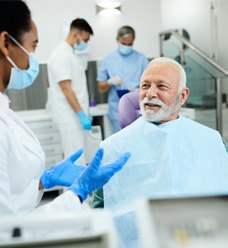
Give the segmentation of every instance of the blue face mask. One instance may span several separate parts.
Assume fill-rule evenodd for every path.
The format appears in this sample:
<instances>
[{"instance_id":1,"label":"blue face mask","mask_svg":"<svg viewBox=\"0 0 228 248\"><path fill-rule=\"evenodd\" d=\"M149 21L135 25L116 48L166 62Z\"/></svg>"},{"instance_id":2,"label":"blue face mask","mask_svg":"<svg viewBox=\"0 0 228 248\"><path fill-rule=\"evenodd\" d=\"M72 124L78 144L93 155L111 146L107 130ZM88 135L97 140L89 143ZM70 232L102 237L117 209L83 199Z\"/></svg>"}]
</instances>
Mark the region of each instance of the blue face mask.
<instances>
[{"instance_id":1,"label":"blue face mask","mask_svg":"<svg viewBox=\"0 0 228 248\"><path fill-rule=\"evenodd\" d=\"M13 67L11 70L11 74L9 83L7 87L7 89L23 89L31 85L33 85L32 84L36 78L39 72L39 64L37 59L34 54L35 53L30 53L22 46L12 37L10 35L10 39L22 49L29 57L29 68L25 70L19 69L9 56L6 57Z\"/></svg>"},{"instance_id":2,"label":"blue face mask","mask_svg":"<svg viewBox=\"0 0 228 248\"><path fill-rule=\"evenodd\" d=\"M132 46L128 46L121 44L120 43L118 49L121 55L126 56L130 55L133 51L133 50Z\"/></svg>"},{"instance_id":3,"label":"blue face mask","mask_svg":"<svg viewBox=\"0 0 228 248\"><path fill-rule=\"evenodd\" d=\"M75 50L78 51L82 51L86 49L87 47L87 43L81 40L80 39L80 43L79 44L75 44L74 47Z\"/></svg>"}]
</instances>

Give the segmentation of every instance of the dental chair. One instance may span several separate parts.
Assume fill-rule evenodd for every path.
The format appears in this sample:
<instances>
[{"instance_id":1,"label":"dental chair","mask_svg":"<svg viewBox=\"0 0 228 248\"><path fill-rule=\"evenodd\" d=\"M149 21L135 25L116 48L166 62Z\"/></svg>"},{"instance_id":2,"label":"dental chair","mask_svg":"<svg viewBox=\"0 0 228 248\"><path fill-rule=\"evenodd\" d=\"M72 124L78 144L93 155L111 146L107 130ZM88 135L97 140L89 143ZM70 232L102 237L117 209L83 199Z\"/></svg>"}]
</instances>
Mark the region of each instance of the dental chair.
<instances>
[{"instance_id":1,"label":"dental chair","mask_svg":"<svg viewBox=\"0 0 228 248\"><path fill-rule=\"evenodd\" d=\"M119 123L121 128L123 128L129 125L142 115L140 113L139 96L139 92L137 92L133 91L135 92L130 92L124 95L120 98L118 112Z\"/></svg>"},{"instance_id":2,"label":"dental chair","mask_svg":"<svg viewBox=\"0 0 228 248\"><path fill-rule=\"evenodd\" d=\"M124 128L129 125L141 116L140 110L139 99L139 92L134 92L136 91L127 93L120 98L118 112L119 123L121 128ZM183 116L193 120L195 119L195 109L191 108L183 108L183 106L180 110L180 114Z\"/></svg>"}]
</instances>

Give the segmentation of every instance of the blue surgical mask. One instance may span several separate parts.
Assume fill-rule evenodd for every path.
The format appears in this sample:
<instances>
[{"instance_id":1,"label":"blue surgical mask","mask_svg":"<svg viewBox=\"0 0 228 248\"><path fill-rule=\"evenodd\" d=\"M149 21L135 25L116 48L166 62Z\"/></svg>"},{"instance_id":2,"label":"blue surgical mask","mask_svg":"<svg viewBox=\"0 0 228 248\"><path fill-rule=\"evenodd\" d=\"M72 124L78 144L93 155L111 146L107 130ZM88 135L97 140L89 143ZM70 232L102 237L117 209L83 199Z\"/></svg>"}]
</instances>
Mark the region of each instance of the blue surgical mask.
<instances>
[{"instance_id":1,"label":"blue surgical mask","mask_svg":"<svg viewBox=\"0 0 228 248\"><path fill-rule=\"evenodd\" d=\"M23 89L31 85L35 80L39 72L39 64L37 58L36 58L34 53L30 53L21 45L11 36L10 35L10 39L22 49L29 57L29 68L24 70L23 69L19 69L15 63L14 63L10 57L6 56L7 60L10 62L13 67L11 70L11 74L9 83L7 87L7 89Z\"/></svg>"},{"instance_id":2,"label":"blue surgical mask","mask_svg":"<svg viewBox=\"0 0 228 248\"><path fill-rule=\"evenodd\" d=\"M121 55L126 56L130 55L133 51L133 50L132 46L128 46L121 44L120 43L118 49Z\"/></svg>"},{"instance_id":3,"label":"blue surgical mask","mask_svg":"<svg viewBox=\"0 0 228 248\"><path fill-rule=\"evenodd\" d=\"M75 50L78 51L82 51L86 49L87 47L87 43L81 40L80 39L80 43L79 44L75 44L74 47Z\"/></svg>"}]
</instances>

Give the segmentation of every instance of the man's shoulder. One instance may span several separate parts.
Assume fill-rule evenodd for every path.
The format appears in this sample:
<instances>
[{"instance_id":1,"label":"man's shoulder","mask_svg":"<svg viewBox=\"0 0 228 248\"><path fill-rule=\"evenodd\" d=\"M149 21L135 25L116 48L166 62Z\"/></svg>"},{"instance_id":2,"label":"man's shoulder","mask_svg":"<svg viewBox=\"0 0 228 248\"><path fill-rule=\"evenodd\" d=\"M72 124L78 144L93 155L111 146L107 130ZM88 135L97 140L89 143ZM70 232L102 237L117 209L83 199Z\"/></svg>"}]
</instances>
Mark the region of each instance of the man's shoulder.
<instances>
[{"instance_id":1,"label":"man's shoulder","mask_svg":"<svg viewBox=\"0 0 228 248\"><path fill-rule=\"evenodd\" d=\"M180 115L179 118L181 121L187 123L185 124L194 125L199 127L206 128L212 130L214 129L210 128L207 126L200 123L195 120L188 118L184 116Z\"/></svg>"},{"instance_id":2,"label":"man's shoulder","mask_svg":"<svg viewBox=\"0 0 228 248\"><path fill-rule=\"evenodd\" d=\"M67 54L65 51L63 42L61 42L58 46L54 48L54 49L51 53L49 57L49 59L53 58L54 57L65 55Z\"/></svg>"},{"instance_id":3,"label":"man's shoulder","mask_svg":"<svg viewBox=\"0 0 228 248\"><path fill-rule=\"evenodd\" d=\"M205 125L198 122L194 120L181 116L181 121L184 122L184 125L187 125L194 127L196 129L203 131L207 133L218 133L218 131ZM188 128L187 126L185 127Z\"/></svg>"},{"instance_id":4,"label":"man's shoulder","mask_svg":"<svg viewBox=\"0 0 228 248\"><path fill-rule=\"evenodd\" d=\"M115 133L103 141L102 144L115 144L113 143L119 144L126 139L126 140L130 137L136 136L140 134L138 132L137 130L141 131L143 129L141 129L143 125L146 121L141 117L142 118L139 118L129 125L122 129L116 133Z\"/></svg>"},{"instance_id":5,"label":"man's shoulder","mask_svg":"<svg viewBox=\"0 0 228 248\"><path fill-rule=\"evenodd\" d=\"M117 56L119 56L119 54L117 50L115 50L111 52L106 55L103 60L106 61L112 59Z\"/></svg>"},{"instance_id":6,"label":"man's shoulder","mask_svg":"<svg viewBox=\"0 0 228 248\"><path fill-rule=\"evenodd\" d=\"M134 49L135 50L133 50L135 55L142 58L146 58L147 59L146 55Z\"/></svg>"}]
</instances>

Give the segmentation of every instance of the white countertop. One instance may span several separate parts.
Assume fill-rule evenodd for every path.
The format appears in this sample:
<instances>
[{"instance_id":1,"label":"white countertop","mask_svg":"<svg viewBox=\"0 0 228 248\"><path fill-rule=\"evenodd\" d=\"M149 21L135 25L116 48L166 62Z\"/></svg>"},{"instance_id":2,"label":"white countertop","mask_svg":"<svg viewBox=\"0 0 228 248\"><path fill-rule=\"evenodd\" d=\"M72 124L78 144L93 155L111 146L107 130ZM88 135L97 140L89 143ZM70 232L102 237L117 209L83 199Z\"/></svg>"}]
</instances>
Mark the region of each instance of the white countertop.
<instances>
[{"instance_id":1,"label":"white countertop","mask_svg":"<svg viewBox=\"0 0 228 248\"><path fill-rule=\"evenodd\" d=\"M97 104L97 105L93 107L89 107L89 111L92 116L102 116L107 115L108 109L108 104Z\"/></svg>"},{"instance_id":2,"label":"white countertop","mask_svg":"<svg viewBox=\"0 0 228 248\"><path fill-rule=\"evenodd\" d=\"M50 111L49 113L46 109L38 109L36 110L31 110L21 111L17 111L16 114L26 122L37 121L37 120L41 121L50 120L52 119L51 115ZM99 104L97 105L89 108L89 111L92 116L102 116L107 115L108 108L108 104Z\"/></svg>"},{"instance_id":3,"label":"white countertop","mask_svg":"<svg viewBox=\"0 0 228 248\"><path fill-rule=\"evenodd\" d=\"M20 111L16 111L16 114L22 119L24 120L22 121L28 122L40 120L39 121L51 120L52 118L50 113L44 109L38 109L36 110L32 110Z\"/></svg>"}]
</instances>

